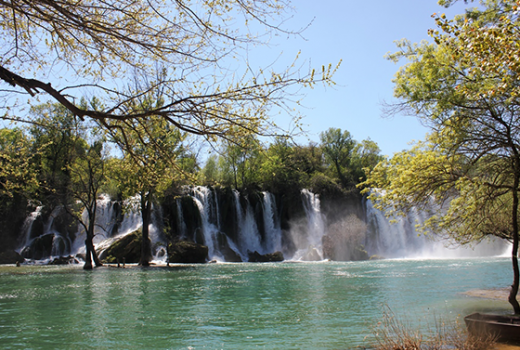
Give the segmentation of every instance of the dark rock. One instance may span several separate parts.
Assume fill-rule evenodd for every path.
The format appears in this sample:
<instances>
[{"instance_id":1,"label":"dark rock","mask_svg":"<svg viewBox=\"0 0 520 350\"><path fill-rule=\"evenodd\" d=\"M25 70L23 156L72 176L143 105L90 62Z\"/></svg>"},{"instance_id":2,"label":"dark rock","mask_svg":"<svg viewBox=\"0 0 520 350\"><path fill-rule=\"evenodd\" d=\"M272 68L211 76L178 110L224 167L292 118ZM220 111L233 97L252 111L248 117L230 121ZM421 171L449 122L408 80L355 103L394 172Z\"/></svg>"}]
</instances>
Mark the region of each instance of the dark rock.
<instances>
[{"instance_id":1,"label":"dark rock","mask_svg":"<svg viewBox=\"0 0 520 350\"><path fill-rule=\"evenodd\" d=\"M30 244L30 245L26 247L22 250L21 254L24 258L28 258L36 260L40 260L48 258L51 256L54 238L54 234L44 234L44 235L34 238Z\"/></svg>"},{"instance_id":2,"label":"dark rock","mask_svg":"<svg viewBox=\"0 0 520 350\"><path fill-rule=\"evenodd\" d=\"M49 261L49 265L63 265L74 264L78 264L79 262L75 257L71 256L61 256L63 257L54 258L50 263Z\"/></svg>"},{"instance_id":3,"label":"dark rock","mask_svg":"<svg viewBox=\"0 0 520 350\"><path fill-rule=\"evenodd\" d=\"M0 254L0 264L12 264L23 263L25 260L22 256L13 250L8 250L1 253Z\"/></svg>"},{"instance_id":4,"label":"dark rock","mask_svg":"<svg viewBox=\"0 0 520 350\"><path fill-rule=\"evenodd\" d=\"M168 249L169 259L169 263L205 263L208 259L208 247L201 244L196 243L188 241L178 241L169 245Z\"/></svg>"},{"instance_id":5,"label":"dark rock","mask_svg":"<svg viewBox=\"0 0 520 350\"><path fill-rule=\"evenodd\" d=\"M99 256L101 260L107 263L115 263L119 260L120 261L126 261L126 263L139 263L141 256L142 233L141 230L138 230L133 232L118 239L113 243L105 250L101 252Z\"/></svg>"},{"instance_id":6,"label":"dark rock","mask_svg":"<svg viewBox=\"0 0 520 350\"><path fill-rule=\"evenodd\" d=\"M284 260L284 257L282 252L278 251L273 253L267 254L261 254L256 251L254 252L249 252L249 262L280 262Z\"/></svg>"},{"instance_id":7,"label":"dark rock","mask_svg":"<svg viewBox=\"0 0 520 350\"><path fill-rule=\"evenodd\" d=\"M218 251L222 254L222 256L226 262L242 262L242 258L235 251L231 249L229 245L228 238L224 233L220 232L219 232L217 236Z\"/></svg>"}]
</instances>

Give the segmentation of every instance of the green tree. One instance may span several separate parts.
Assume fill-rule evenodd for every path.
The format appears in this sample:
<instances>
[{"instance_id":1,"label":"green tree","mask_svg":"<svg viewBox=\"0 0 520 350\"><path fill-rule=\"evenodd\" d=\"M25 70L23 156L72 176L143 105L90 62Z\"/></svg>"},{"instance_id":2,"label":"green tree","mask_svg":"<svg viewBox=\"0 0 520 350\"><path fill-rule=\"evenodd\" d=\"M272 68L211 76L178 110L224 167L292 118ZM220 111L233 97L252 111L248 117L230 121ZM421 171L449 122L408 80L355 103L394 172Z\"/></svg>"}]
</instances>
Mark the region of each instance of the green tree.
<instances>
[{"instance_id":1,"label":"green tree","mask_svg":"<svg viewBox=\"0 0 520 350\"><path fill-rule=\"evenodd\" d=\"M225 178L227 178L226 182L236 188L247 188L259 185L261 180L259 175L259 171L262 163L262 156L263 150L261 145L256 137L250 136L244 139L231 142L227 142L224 146L221 156L220 166Z\"/></svg>"},{"instance_id":2,"label":"green tree","mask_svg":"<svg viewBox=\"0 0 520 350\"><path fill-rule=\"evenodd\" d=\"M86 249L84 269L92 269L92 261L96 267L103 266L96 252L93 242L96 224L97 202L101 188L105 180L105 156L103 153L103 142L100 140L95 140L91 145L87 145L83 150L79 150L75 155L74 162L69 165L69 172L71 177L70 190L73 200L67 207L68 212L76 218L85 231L86 236L85 243ZM86 216L82 215L85 211Z\"/></svg>"},{"instance_id":3,"label":"green tree","mask_svg":"<svg viewBox=\"0 0 520 350\"><path fill-rule=\"evenodd\" d=\"M214 186L220 183L220 179L218 163L218 156L212 153L207 159L205 164L201 172L200 177L200 181L205 185Z\"/></svg>"},{"instance_id":4,"label":"green tree","mask_svg":"<svg viewBox=\"0 0 520 350\"><path fill-rule=\"evenodd\" d=\"M34 149L31 140L18 128L11 129L4 128L0 130L0 196L4 198L12 198L15 193L21 192L32 193L38 188L37 174L35 170L34 161L34 157L38 155L39 149Z\"/></svg>"},{"instance_id":5,"label":"green tree","mask_svg":"<svg viewBox=\"0 0 520 350\"><path fill-rule=\"evenodd\" d=\"M151 223L153 204L156 200L168 187L174 181L180 179L185 170L177 166L184 161L176 161L180 157L187 158L182 145L184 136L178 129L173 127L161 118L134 120L126 120L110 133L111 140L121 147L124 153L121 160L113 163L114 167L111 172L113 178L119 183L121 192L124 197L139 195L142 221L142 243L140 265L148 267L151 260L151 243L149 235L149 227ZM166 153L170 156L165 158Z\"/></svg>"},{"instance_id":6,"label":"green tree","mask_svg":"<svg viewBox=\"0 0 520 350\"><path fill-rule=\"evenodd\" d=\"M351 160L353 151L355 146L355 142L348 131L342 131L338 128L329 128L328 130L320 134L321 146L326 159L330 166L334 167L336 174L344 188L347 188L352 181L352 177L350 173Z\"/></svg>"},{"instance_id":7,"label":"green tree","mask_svg":"<svg viewBox=\"0 0 520 350\"><path fill-rule=\"evenodd\" d=\"M366 180L366 173L375 167L378 163L384 159L382 155L379 147L376 142L368 139L360 142L359 144L357 141L352 153L351 167L351 171L353 179L356 183L362 182Z\"/></svg>"},{"instance_id":8,"label":"green tree","mask_svg":"<svg viewBox=\"0 0 520 350\"><path fill-rule=\"evenodd\" d=\"M83 133L77 119L65 108L58 104L47 103L35 106L31 110L31 114L34 118L35 122L30 129L30 133L34 139L33 144L33 149L36 155L35 160L38 164L38 179L40 183L40 194L42 202L51 206L62 205L68 201L70 182L70 167L76 156L77 152L82 152L85 146L84 139L79 135ZM36 151L41 148L41 152Z\"/></svg>"},{"instance_id":9,"label":"green tree","mask_svg":"<svg viewBox=\"0 0 520 350\"><path fill-rule=\"evenodd\" d=\"M436 43L413 45L405 41L399 43L399 51L388 57L395 60L406 58L410 62L401 68L395 78L395 94L401 101L393 111L405 111L418 116L433 130L426 143L419 145L411 151L398 154L377 166L369 175L366 185L386 189L378 194L373 193L371 197L385 206L394 206L401 211L418 204L432 209L431 203L436 204L434 214L426 224L430 230L453 238L462 243L477 241L488 235L509 239L513 244L512 259L514 276L509 300L516 314L520 313L520 306L516 298L519 286L518 254L520 162L519 82L520 65L512 53L518 51L510 46L520 41L519 19L515 1L487 1L485 12L474 11L463 20L449 21L443 15L436 19L440 29L430 31Z\"/></svg>"}]
</instances>

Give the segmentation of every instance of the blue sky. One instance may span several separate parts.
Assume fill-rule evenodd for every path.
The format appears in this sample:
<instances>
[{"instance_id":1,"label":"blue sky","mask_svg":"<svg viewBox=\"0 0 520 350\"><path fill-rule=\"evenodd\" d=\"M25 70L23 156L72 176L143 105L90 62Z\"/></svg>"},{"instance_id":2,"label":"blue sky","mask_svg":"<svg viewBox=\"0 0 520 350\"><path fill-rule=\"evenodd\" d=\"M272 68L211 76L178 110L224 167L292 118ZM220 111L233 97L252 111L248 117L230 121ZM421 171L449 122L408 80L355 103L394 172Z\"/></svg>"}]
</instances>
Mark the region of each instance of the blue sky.
<instances>
[{"instance_id":1,"label":"blue sky","mask_svg":"<svg viewBox=\"0 0 520 350\"><path fill-rule=\"evenodd\" d=\"M432 13L446 13L448 17L465 12L463 1L449 10L439 6L436 0L375 0L371 1L331 0L294 0L293 5L297 8L294 17L286 24L292 28L299 28L312 21L312 25L302 34L306 40L295 38L279 38L269 50L283 51L283 57L290 59L300 50L302 58L310 61L314 67L320 68L323 64L343 62L335 78L338 85L334 88L307 90L303 103L307 108L300 110L305 116L303 123L308 132L307 137L298 139L299 143L305 144L310 140L319 142L319 133L332 127L348 130L357 142L369 138L378 144L384 155L390 156L394 153L409 148L410 141L423 139L427 131L413 116L397 116L390 118L382 118L381 101L393 101L393 76L404 62L398 64L385 60L384 55L395 50L395 41L406 38L415 43L428 38L428 29L436 27L432 17Z\"/></svg>"}]
</instances>

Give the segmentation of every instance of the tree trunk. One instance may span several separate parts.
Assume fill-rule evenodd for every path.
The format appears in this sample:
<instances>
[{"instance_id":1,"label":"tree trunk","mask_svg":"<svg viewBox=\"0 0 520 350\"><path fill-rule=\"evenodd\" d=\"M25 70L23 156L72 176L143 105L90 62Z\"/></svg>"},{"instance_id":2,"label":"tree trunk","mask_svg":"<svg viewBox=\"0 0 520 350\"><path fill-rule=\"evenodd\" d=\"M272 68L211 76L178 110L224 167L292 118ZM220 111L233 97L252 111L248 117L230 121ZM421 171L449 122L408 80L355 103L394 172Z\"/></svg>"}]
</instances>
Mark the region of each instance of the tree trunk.
<instances>
[{"instance_id":1,"label":"tree trunk","mask_svg":"<svg viewBox=\"0 0 520 350\"><path fill-rule=\"evenodd\" d=\"M92 262L91 255L90 246L88 242L89 241L88 234L87 232L87 237L85 241L86 250L85 259L85 263L83 267L83 269L88 270L92 270L93 266L92 267Z\"/></svg>"},{"instance_id":2,"label":"tree trunk","mask_svg":"<svg viewBox=\"0 0 520 350\"><path fill-rule=\"evenodd\" d=\"M149 236L149 226L151 221L152 201L152 191L150 190L147 195L142 194L141 199L141 204L142 222L143 220L142 229L142 237L141 254L141 258L140 265L146 267L150 265L151 255L151 246Z\"/></svg>"},{"instance_id":3,"label":"tree trunk","mask_svg":"<svg viewBox=\"0 0 520 350\"><path fill-rule=\"evenodd\" d=\"M95 222L96 216L95 212L97 208L95 204L92 209L88 211L89 220L87 228L86 238L85 243L86 249L86 253L84 269L92 269L92 259L96 267L103 266L98 256L93 243Z\"/></svg>"},{"instance_id":4,"label":"tree trunk","mask_svg":"<svg viewBox=\"0 0 520 350\"><path fill-rule=\"evenodd\" d=\"M519 230L518 223L518 212L519 204L518 191L518 187L520 182L520 178L516 175L515 178L513 188L513 209L512 218L513 238L512 259L514 278L510 293L508 300L513 307L515 314L520 314L520 305L516 298L518 293L520 281L520 275L518 261Z\"/></svg>"}]
</instances>

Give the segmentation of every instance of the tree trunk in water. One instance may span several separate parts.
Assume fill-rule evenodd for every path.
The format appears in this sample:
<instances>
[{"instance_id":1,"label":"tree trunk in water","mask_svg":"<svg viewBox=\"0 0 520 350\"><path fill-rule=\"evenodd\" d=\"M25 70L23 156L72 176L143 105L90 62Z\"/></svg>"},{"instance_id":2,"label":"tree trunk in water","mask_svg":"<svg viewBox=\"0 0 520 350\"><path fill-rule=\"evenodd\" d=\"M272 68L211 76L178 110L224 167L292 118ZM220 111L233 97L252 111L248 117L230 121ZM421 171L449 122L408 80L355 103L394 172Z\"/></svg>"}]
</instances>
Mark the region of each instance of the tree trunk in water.
<instances>
[{"instance_id":1,"label":"tree trunk in water","mask_svg":"<svg viewBox=\"0 0 520 350\"><path fill-rule=\"evenodd\" d=\"M85 259L85 263L83 267L83 269L88 270L92 270L93 266L92 267L92 262L91 255L90 246L88 242L89 240L88 236L87 239L85 241L86 250Z\"/></svg>"},{"instance_id":2,"label":"tree trunk in water","mask_svg":"<svg viewBox=\"0 0 520 350\"><path fill-rule=\"evenodd\" d=\"M143 225L142 226L142 235L141 258L140 265L146 267L150 265L151 255L151 246L149 236L149 227L151 219L151 213L152 205L151 201L152 195L151 189L146 196L141 197L146 199L141 201L141 209Z\"/></svg>"},{"instance_id":3,"label":"tree trunk in water","mask_svg":"<svg viewBox=\"0 0 520 350\"><path fill-rule=\"evenodd\" d=\"M98 256L93 243L95 222L96 216L95 212L97 208L95 204L92 210L89 211L89 219L85 243L86 249L86 253L84 269L92 269L92 259L96 267L103 266Z\"/></svg>"},{"instance_id":4,"label":"tree trunk in water","mask_svg":"<svg viewBox=\"0 0 520 350\"><path fill-rule=\"evenodd\" d=\"M515 314L520 314L520 305L516 298L518 293L520 281L520 275L518 261L519 232L518 221L518 210L519 206L518 189L519 184L520 180L517 175L515 177L513 189L513 214L512 218L513 234L512 262L513 265L514 279L513 283L508 300L513 307Z\"/></svg>"}]
</instances>

